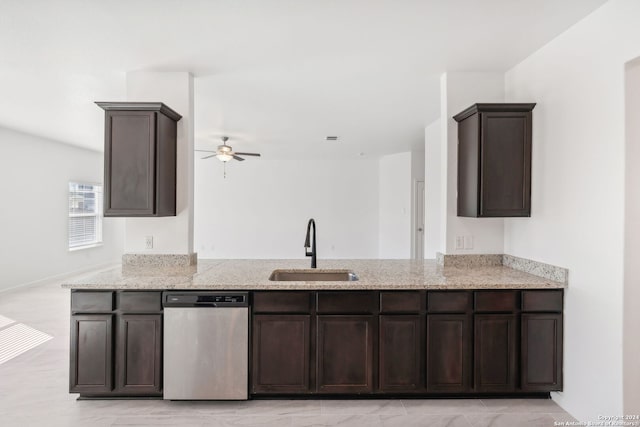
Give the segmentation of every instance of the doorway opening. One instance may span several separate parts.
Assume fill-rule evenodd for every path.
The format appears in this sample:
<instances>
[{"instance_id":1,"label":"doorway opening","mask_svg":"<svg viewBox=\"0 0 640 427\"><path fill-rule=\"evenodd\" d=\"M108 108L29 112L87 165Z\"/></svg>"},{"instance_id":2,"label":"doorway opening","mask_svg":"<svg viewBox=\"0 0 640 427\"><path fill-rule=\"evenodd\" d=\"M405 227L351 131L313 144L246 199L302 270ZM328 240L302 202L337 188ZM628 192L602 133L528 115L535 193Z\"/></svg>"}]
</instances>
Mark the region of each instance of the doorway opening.
<instances>
[{"instance_id":1,"label":"doorway opening","mask_svg":"<svg viewBox=\"0 0 640 427\"><path fill-rule=\"evenodd\" d=\"M412 228L412 259L424 259L424 214L425 192L424 181L414 181L413 190L413 203Z\"/></svg>"}]
</instances>

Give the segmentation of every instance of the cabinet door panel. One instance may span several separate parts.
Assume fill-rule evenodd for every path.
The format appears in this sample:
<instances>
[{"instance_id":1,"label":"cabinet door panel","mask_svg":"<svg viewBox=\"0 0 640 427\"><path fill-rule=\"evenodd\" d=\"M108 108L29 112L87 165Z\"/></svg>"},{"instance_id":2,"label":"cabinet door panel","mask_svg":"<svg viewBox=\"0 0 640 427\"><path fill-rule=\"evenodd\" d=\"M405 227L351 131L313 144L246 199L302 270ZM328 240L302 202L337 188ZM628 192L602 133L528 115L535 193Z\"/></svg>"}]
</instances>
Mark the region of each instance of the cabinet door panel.
<instances>
[{"instance_id":1,"label":"cabinet door panel","mask_svg":"<svg viewBox=\"0 0 640 427\"><path fill-rule=\"evenodd\" d=\"M71 294L71 309L72 313L107 313L113 311L113 292L107 291L77 291L73 290Z\"/></svg>"},{"instance_id":2,"label":"cabinet door panel","mask_svg":"<svg viewBox=\"0 0 640 427\"><path fill-rule=\"evenodd\" d=\"M309 391L310 329L310 315L253 315L252 393L290 393L305 392Z\"/></svg>"},{"instance_id":3,"label":"cabinet door panel","mask_svg":"<svg viewBox=\"0 0 640 427\"><path fill-rule=\"evenodd\" d=\"M562 391L562 314L522 314L521 336L522 356L521 373L522 389L528 391Z\"/></svg>"},{"instance_id":4,"label":"cabinet door panel","mask_svg":"<svg viewBox=\"0 0 640 427\"><path fill-rule=\"evenodd\" d=\"M373 391L373 343L375 332L374 316L318 316L317 326L318 330L318 391L329 393L360 393Z\"/></svg>"},{"instance_id":5,"label":"cabinet door panel","mask_svg":"<svg viewBox=\"0 0 640 427\"><path fill-rule=\"evenodd\" d=\"M162 293L155 291L121 291L116 293L117 309L122 313L138 314L157 313L162 311Z\"/></svg>"},{"instance_id":6,"label":"cabinet door panel","mask_svg":"<svg viewBox=\"0 0 640 427\"><path fill-rule=\"evenodd\" d=\"M474 291L475 301L475 312L491 312L495 313L500 312L514 312L517 308L518 295L517 291L509 290L501 290L497 291Z\"/></svg>"},{"instance_id":7,"label":"cabinet door panel","mask_svg":"<svg viewBox=\"0 0 640 427\"><path fill-rule=\"evenodd\" d=\"M475 367L475 391L492 392L509 392L515 390L516 382L516 364L517 340L516 317L512 315L475 315L475 353L474 357Z\"/></svg>"},{"instance_id":8,"label":"cabinet door panel","mask_svg":"<svg viewBox=\"0 0 640 427\"><path fill-rule=\"evenodd\" d=\"M468 391L470 387L471 373L471 317L467 315L427 315L427 341L426 345L427 361L427 391L458 392Z\"/></svg>"},{"instance_id":9,"label":"cabinet door panel","mask_svg":"<svg viewBox=\"0 0 640 427\"><path fill-rule=\"evenodd\" d=\"M380 316L379 372L380 378L380 389L384 391L393 391L397 392L418 390L422 388L422 351L423 344L422 340L423 330L421 316L399 315L392 315L388 316Z\"/></svg>"},{"instance_id":10,"label":"cabinet door panel","mask_svg":"<svg viewBox=\"0 0 640 427\"><path fill-rule=\"evenodd\" d=\"M161 382L162 362L161 358L162 346L162 315L122 315L118 317L118 327L116 344L117 354L116 372L117 376L117 391L129 394L147 394L161 393Z\"/></svg>"},{"instance_id":11,"label":"cabinet door panel","mask_svg":"<svg viewBox=\"0 0 640 427\"><path fill-rule=\"evenodd\" d=\"M531 121L531 113L515 112L504 113L482 113L482 143L481 156L482 160L481 185L482 192L481 201L481 216L528 216L530 209L531 132L529 128Z\"/></svg>"},{"instance_id":12,"label":"cabinet door panel","mask_svg":"<svg viewBox=\"0 0 640 427\"><path fill-rule=\"evenodd\" d=\"M112 328L113 322L113 315L76 315L71 317L71 344L70 367L70 392L79 392L87 394L109 392L113 389L112 352L113 332Z\"/></svg>"},{"instance_id":13,"label":"cabinet door panel","mask_svg":"<svg viewBox=\"0 0 640 427\"><path fill-rule=\"evenodd\" d=\"M365 314L377 312L379 303L376 298L376 292L372 291L342 291L332 292L327 291L317 293L317 312L324 314Z\"/></svg>"},{"instance_id":14,"label":"cabinet door panel","mask_svg":"<svg viewBox=\"0 0 640 427\"><path fill-rule=\"evenodd\" d=\"M380 293L380 313L391 314L406 313L408 314L419 313L423 307L425 303L424 293L417 291L385 291Z\"/></svg>"},{"instance_id":15,"label":"cabinet door panel","mask_svg":"<svg viewBox=\"0 0 640 427\"><path fill-rule=\"evenodd\" d=\"M263 292L254 292L253 295L252 309L254 313L292 314L310 313L311 307L313 296L312 292L294 291L265 291Z\"/></svg>"},{"instance_id":16,"label":"cabinet door panel","mask_svg":"<svg viewBox=\"0 0 640 427\"><path fill-rule=\"evenodd\" d=\"M469 291L431 291L427 293L427 308L430 313L464 313L469 312L472 308L473 292Z\"/></svg>"},{"instance_id":17,"label":"cabinet door panel","mask_svg":"<svg viewBox=\"0 0 640 427\"><path fill-rule=\"evenodd\" d=\"M154 112L128 111L110 111L107 115L106 131L105 164L105 192L104 196L105 215L122 213L129 214L149 215L155 213L155 139L156 121Z\"/></svg>"},{"instance_id":18,"label":"cabinet door panel","mask_svg":"<svg viewBox=\"0 0 640 427\"><path fill-rule=\"evenodd\" d=\"M534 291L522 291L522 311L527 312L562 312L563 304L563 290L536 290Z\"/></svg>"}]
</instances>

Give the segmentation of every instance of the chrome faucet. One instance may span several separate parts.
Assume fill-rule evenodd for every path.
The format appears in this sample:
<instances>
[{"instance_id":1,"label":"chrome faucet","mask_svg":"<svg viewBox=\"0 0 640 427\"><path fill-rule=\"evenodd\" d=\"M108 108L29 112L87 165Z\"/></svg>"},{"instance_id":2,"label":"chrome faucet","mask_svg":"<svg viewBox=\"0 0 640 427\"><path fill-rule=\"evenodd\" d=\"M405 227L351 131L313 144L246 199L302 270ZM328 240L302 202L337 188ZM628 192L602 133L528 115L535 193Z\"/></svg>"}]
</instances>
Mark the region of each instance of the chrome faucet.
<instances>
[{"instance_id":1,"label":"chrome faucet","mask_svg":"<svg viewBox=\"0 0 640 427\"><path fill-rule=\"evenodd\" d=\"M305 255L311 257L311 268L317 268L317 263L316 240L316 227L315 222L313 218L311 218L308 223L307 228L305 243L304 245L305 249ZM312 237L313 239L310 244L310 233L312 224L313 226L313 233ZM311 248L310 252L306 249Z\"/></svg>"}]
</instances>

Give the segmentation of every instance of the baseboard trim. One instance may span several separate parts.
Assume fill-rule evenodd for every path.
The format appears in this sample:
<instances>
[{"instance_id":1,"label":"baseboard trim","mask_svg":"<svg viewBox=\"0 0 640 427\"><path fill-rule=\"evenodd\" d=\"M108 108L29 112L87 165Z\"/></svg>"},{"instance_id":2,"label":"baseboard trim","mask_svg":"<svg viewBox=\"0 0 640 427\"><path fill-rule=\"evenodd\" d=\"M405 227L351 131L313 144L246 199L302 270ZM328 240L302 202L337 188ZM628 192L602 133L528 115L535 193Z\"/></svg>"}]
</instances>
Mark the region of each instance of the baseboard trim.
<instances>
[{"instance_id":1,"label":"baseboard trim","mask_svg":"<svg viewBox=\"0 0 640 427\"><path fill-rule=\"evenodd\" d=\"M58 281L67 279L93 272L113 268L120 265L118 261L114 260L113 262L97 264L68 272L65 272L49 276L43 278L28 282L5 288L0 288L0 294L5 292L46 284L50 282Z\"/></svg>"}]
</instances>

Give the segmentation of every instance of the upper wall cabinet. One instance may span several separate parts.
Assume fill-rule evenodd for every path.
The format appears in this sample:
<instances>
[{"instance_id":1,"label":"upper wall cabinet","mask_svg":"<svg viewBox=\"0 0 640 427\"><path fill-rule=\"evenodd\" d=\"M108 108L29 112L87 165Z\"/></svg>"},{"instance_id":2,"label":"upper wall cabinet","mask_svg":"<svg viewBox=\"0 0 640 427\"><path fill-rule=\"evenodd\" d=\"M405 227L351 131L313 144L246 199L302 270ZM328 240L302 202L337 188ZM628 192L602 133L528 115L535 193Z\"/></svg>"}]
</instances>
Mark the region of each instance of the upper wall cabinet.
<instances>
[{"instance_id":1,"label":"upper wall cabinet","mask_svg":"<svg viewBox=\"0 0 640 427\"><path fill-rule=\"evenodd\" d=\"M181 119L180 115L162 103L112 102L96 102L105 112L105 146L104 213L105 217L156 217L176 215L176 150L177 122Z\"/></svg>"},{"instance_id":2,"label":"upper wall cabinet","mask_svg":"<svg viewBox=\"0 0 640 427\"><path fill-rule=\"evenodd\" d=\"M458 123L458 186L457 215L464 217L530 217L531 183L531 157L532 111L536 104L532 103L522 104L475 104L453 117Z\"/></svg>"}]
</instances>

